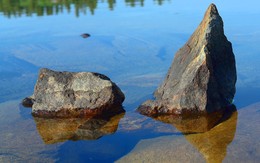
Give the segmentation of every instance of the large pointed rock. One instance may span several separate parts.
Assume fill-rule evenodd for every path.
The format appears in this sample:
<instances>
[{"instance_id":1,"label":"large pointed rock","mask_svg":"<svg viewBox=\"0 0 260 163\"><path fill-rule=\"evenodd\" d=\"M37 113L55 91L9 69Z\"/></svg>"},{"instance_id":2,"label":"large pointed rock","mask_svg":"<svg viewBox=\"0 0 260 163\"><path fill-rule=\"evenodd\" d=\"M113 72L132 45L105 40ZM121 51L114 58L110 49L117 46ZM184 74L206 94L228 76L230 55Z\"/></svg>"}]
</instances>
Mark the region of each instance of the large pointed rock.
<instances>
[{"instance_id":1,"label":"large pointed rock","mask_svg":"<svg viewBox=\"0 0 260 163\"><path fill-rule=\"evenodd\" d=\"M159 88L155 91L154 95L156 99L153 101L149 100L142 104L138 109L140 113L148 115L161 114L180 114L194 112L198 112L209 113L222 110L232 103L235 92L236 75L235 58L232 50L232 46L224 34L223 23L222 18L221 18L215 5L211 4L207 10L201 23L185 45L176 53L172 64L164 81Z\"/></svg>"}]
</instances>

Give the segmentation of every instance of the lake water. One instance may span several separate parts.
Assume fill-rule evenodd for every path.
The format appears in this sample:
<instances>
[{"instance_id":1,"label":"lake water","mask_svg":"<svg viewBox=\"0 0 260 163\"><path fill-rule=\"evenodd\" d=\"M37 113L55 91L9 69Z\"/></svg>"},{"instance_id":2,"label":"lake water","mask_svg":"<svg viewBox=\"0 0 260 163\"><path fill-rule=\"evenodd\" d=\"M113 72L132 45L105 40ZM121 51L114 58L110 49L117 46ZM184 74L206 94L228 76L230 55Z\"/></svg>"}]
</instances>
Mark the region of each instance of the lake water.
<instances>
[{"instance_id":1,"label":"lake water","mask_svg":"<svg viewBox=\"0 0 260 163\"><path fill-rule=\"evenodd\" d=\"M199 1L191 0L127 0L123 1L107 0L82 0L76 1L42 0L0 0L0 125L0 162L112 162L116 161L129 162L260 162L260 144L259 140L260 130L260 69L260 45L260 12L259 8L260 2L256 0L249 0L245 2L212 0ZM212 1L216 4L224 22L225 34L232 43L236 59L238 78L236 86L237 90L234 102L238 111L232 114L229 119L205 133L197 134L183 134L177 126L137 114L134 110L144 101L152 97L153 92L163 79L172 61L175 52L185 43L201 21L208 6ZM62 120L33 118L30 114L31 110L20 105L22 98L32 95L38 72L43 67L65 71L92 71L105 74L118 84L126 96L124 107L127 113L104 119L70 119ZM83 33L89 33L91 37L84 39L79 35Z\"/></svg>"}]
</instances>

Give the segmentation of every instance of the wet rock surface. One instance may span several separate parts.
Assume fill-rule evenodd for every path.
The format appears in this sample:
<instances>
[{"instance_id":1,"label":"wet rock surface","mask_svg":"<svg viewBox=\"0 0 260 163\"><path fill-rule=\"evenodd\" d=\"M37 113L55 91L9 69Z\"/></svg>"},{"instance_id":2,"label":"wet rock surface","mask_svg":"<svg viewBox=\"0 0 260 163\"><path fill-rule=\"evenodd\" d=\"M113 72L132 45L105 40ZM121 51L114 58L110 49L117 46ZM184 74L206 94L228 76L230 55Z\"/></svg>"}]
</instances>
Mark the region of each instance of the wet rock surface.
<instances>
[{"instance_id":1,"label":"wet rock surface","mask_svg":"<svg viewBox=\"0 0 260 163\"><path fill-rule=\"evenodd\" d=\"M154 101L149 100L142 104L137 110L142 114L150 115L161 114L179 114L199 112L206 113L211 113L216 111L223 110L232 103L235 92L235 85L237 77L236 75L235 58L232 50L232 46L224 34L223 23L222 18L221 18L215 5L211 4L207 10L202 21L199 26L192 35L186 44L176 53L172 64L168 72L164 81L159 88L155 91L154 95L156 99Z\"/></svg>"},{"instance_id":2,"label":"wet rock surface","mask_svg":"<svg viewBox=\"0 0 260 163\"><path fill-rule=\"evenodd\" d=\"M88 72L59 72L53 71L45 68L40 70L39 76L36 84L32 98L26 98L26 103L31 103L27 101L32 99L32 113L34 116L45 117L77 117L94 116L108 114L112 114L124 112L124 110L122 107L122 103L125 97L120 88L107 77L101 74Z\"/></svg>"}]
</instances>

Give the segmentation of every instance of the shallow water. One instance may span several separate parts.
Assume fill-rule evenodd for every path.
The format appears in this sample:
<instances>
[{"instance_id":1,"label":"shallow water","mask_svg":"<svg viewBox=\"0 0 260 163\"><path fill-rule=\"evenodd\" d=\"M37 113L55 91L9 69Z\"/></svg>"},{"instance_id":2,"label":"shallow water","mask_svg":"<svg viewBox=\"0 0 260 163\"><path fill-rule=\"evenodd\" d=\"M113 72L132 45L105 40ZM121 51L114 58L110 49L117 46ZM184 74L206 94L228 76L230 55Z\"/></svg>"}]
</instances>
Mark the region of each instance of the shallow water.
<instances>
[{"instance_id":1,"label":"shallow water","mask_svg":"<svg viewBox=\"0 0 260 163\"><path fill-rule=\"evenodd\" d=\"M151 139L141 140L130 153L123 157L117 162L208 162L212 163L229 162L259 162L260 158L260 144L257 137L260 133L259 121L260 102L241 109L237 112L233 112L230 117L207 132L194 134L186 134L183 136L176 136L172 135L168 136L163 136ZM174 127L177 124L173 124Z\"/></svg>"},{"instance_id":2,"label":"shallow water","mask_svg":"<svg viewBox=\"0 0 260 163\"><path fill-rule=\"evenodd\" d=\"M0 1L0 103L0 162L113 162L130 153L131 158L136 159L132 154L146 139L156 140L158 148L164 150L175 150L166 146L168 139L174 147L178 141L178 146L183 147L179 152L180 157L173 157L176 162L181 158L187 161L195 160L208 160L207 154L210 158L221 157L223 161L250 162L259 162L259 149L258 136L260 131L259 127L255 127L259 122L259 104L254 108L240 109L244 107L260 101L260 73L259 60L260 24L258 20L260 16L259 1L253 0L238 2L233 0L226 2L214 0L224 21L225 34L232 43L236 59L238 76L237 91L234 102L238 110L238 116L229 119L230 124L237 124L227 128L230 137L219 146L214 146L217 152L204 150L204 146L196 142L207 137L202 134L195 136L184 135L171 124L165 123L142 116L134 112L140 103L152 97L152 93L163 79L172 61L175 52L184 44L200 22L207 7L213 1L198 2L194 0L190 1L157 0L151 1L108 1L69 1L62 3L55 1L47 1L43 3L39 1ZM120 86L126 96L124 106L126 114L104 120L85 120L69 119L65 121L36 119L30 115L30 109L22 107L20 103L21 99L32 94L38 71L42 66L57 70L84 71L91 71L104 73ZM89 33L91 37L84 39L79 35L83 33ZM218 128L214 128L204 135L216 132ZM224 156L218 149L228 150ZM154 150L147 145L143 145L147 147L148 153ZM166 154L162 158L168 158Z\"/></svg>"}]
</instances>

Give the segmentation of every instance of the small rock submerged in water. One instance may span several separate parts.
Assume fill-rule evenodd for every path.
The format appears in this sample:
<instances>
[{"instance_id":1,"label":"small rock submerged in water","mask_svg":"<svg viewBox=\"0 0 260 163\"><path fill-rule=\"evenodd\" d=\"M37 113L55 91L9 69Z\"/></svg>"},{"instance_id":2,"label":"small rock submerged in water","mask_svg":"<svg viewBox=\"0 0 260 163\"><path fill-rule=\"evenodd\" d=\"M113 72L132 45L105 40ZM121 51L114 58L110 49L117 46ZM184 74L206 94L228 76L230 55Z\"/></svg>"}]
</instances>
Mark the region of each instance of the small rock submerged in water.
<instances>
[{"instance_id":1,"label":"small rock submerged in water","mask_svg":"<svg viewBox=\"0 0 260 163\"><path fill-rule=\"evenodd\" d=\"M149 100L142 104L137 110L142 114L148 115L165 114L180 114L209 113L226 109L232 102L235 92L236 75L235 58L232 50L232 46L224 34L223 23L222 18L221 18L215 5L211 4L207 10L201 23L185 45L176 53L172 64L164 81L159 88L155 91L154 95L156 99L154 101Z\"/></svg>"},{"instance_id":2,"label":"small rock submerged in water","mask_svg":"<svg viewBox=\"0 0 260 163\"><path fill-rule=\"evenodd\" d=\"M90 34L86 33L82 34L81 35L82 38L86 38L90 37Z\"/></svg>"},{"instance_id":3,"label":"small rock submerged in water","mask_svg":"<svg viewBox=\"0 0 260 163\"><path fill-rule=\"evenodd\" d=\"M88 72L57 72L44 68L40 70L39 76L34 90L33 98L31 98L33 103L32 108L32 113L34 116L47 117L79 117L94 116L108 114L114 114L124 112L124 110L122 107L122 102L124 101L125 97L120 88L107 77L101 74Z\"/></svg>"},{"instance_id":4,"label":"small rock submerged in water","mask_svg":"<svg viewBox=\"0 0 260 163\"><path fill-rule=\"evenodd\" d=\"M33 103L34 103L34 99L31 97L26 97L26 98L22 100L22 105L25 107L32 107Z\"/></svg>"}]
</instances>

